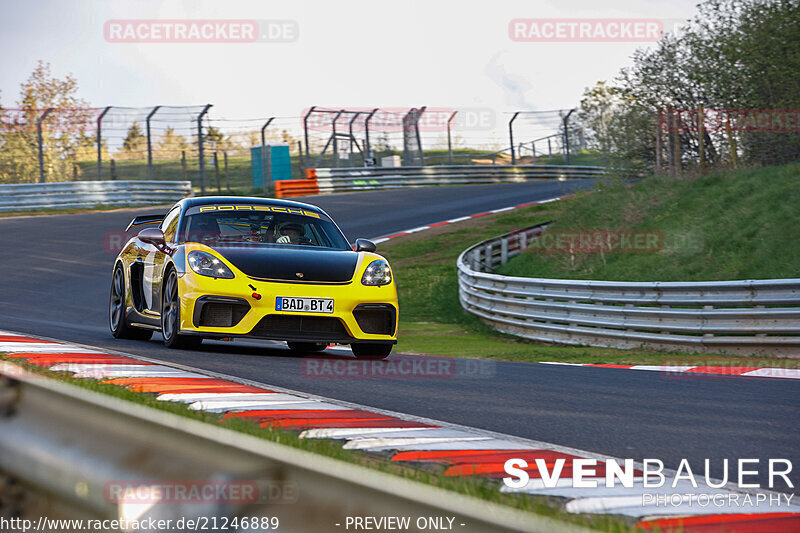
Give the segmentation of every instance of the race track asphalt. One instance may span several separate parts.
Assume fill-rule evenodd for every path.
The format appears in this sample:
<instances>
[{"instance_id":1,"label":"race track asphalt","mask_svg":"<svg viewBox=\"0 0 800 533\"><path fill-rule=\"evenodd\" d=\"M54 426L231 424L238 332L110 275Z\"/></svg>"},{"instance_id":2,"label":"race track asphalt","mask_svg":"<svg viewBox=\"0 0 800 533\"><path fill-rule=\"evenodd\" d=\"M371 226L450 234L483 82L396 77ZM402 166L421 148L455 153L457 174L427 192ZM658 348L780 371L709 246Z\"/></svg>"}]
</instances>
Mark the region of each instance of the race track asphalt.
<instances>
[{"instance_id":1,"label":"race track asphalt","mask_svg":"<svg viewBox=\"0 0 800 533\"><path fill-rule=\"evenodd\" d=\"M800 466L800 384L799 380L673 375L641 371L504 362L456 365L467 372L422 378L381 377L337 378L310 376L301 359L286 357L286 350L250 343L205 343L199 352L164 349L157 334L151 342L113 340L107 327L107 303L111 269L115 255L106 245L107 233L123 230L134 214L134 210L110 212L0 219L0 328L126 352L387 410L396 411L626 458L657 458L673 469L686 457L698 478L703 472L705 458L711 459L713 477L721 477L722 458L731 459L731 475L737 458L761 458L759 481L767 486L766 459L785 458ZM324 209L335 219L351 241L358 237L373 238L410 228L475 213L563 195L590 183L573 181L378 191L307 198ZM795 489L779 484L775 490L797 493L800 477L796 469L791 475ZM161 210L151 208L135 210L139 214ZM418 357L396 354L392 360Z\"/></svg>"}]
</instances>

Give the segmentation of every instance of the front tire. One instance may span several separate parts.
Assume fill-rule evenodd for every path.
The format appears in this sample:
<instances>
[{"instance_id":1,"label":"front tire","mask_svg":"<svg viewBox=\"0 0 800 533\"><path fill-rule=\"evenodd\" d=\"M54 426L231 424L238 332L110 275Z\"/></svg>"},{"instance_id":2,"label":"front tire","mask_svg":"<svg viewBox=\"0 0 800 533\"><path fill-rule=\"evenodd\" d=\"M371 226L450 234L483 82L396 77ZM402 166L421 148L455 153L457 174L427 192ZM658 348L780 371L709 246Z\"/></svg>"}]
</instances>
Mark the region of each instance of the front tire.
<instances>
[{"instance_id":1,"label":"front tire","mask_svg":"<svg viewBox=\"0 0 800 533\"><path fill-rule=\"evenodd\" d=\"M357 359L368 360L377 360L384 359L390 355L390 354L394 345L381 343L359 343L355 344L351 344L351 350Z\"/></svg>"},{"instance_id":2,"label":"front tire","mask_svg":"<svg viewBox=\"0 0 800 533\"><path fill-rule=\"evenodd\" d=\"M125 285L125 278L122 265L118 264L114 271L111 287L109 305L109 324L112 334L115 338L137 340L149 340L152 336L152 331L131 326L127 324L126 316L127 304L127 293Z\"/></svg>"},{"instance_id":3,"label":"front tire","mask_svg":"<svg viewBox=\"0 0 800 533\"><path fill-rule=\"evenodd\" d=\"M189 336L179 334L180 326L180 309L181 305L178 288L178 278L175 269L170 269L162 289L162 301L161 314L162 334L165 346L176 349L193 349L199 347L202 342L202 337Z\"/></svg>"}]
</instances>

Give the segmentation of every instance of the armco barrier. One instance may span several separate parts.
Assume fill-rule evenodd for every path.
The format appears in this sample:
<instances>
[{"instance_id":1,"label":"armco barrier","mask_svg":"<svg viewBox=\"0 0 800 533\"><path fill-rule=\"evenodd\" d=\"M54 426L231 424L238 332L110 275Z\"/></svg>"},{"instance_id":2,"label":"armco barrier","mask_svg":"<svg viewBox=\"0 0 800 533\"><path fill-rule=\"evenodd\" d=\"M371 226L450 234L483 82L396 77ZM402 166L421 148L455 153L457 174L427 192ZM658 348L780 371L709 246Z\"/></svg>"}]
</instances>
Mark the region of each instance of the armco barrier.
<instances>
[{"instance_id":1,"label":"armco barrier","mask_svg":"<svg viewBox=\"0 0 800 533\"><path fill-rule=\"evenodd\" d=\"M33 184L16 184L0 185L0 212L51 209L76 208L90 208L98 205L119 206L140 206L172 203L192 194L191 182L187 181L156 181L130 180L128 181L86 181Z\"/></svg>"},{"instance_id":2,"label":"armco barrier","mask_svg":"<svg viewBox=\"0 0 800 533\"><path fill-rule=\"evenodd\" d=\"M454 492L359 465L306 451L143 405L32 374L12 363L0 361L0 473L4 476L0 494L8 495L9 516L20 509L23 515L63 519L123 520L125 524L151 524L170 519L170 528L159 525L120 527L124 531L188 531L207 530L344 531L347 516L455 516L467 526L452 529L486 532L589 533L586 528ZM22 486L42 497L25 499L16 495ZM278 517L281 525L264 527L264 519ZM175 490L193 485L197 492ZM410 527L408 531L426 530Z\"/></svg>"},{"instance_id":3,"label":"armco barrier","mask_svg":"<svg viewBox=\"0 0 800 533\"><path fill-rule=\"evenodd\" d=\"M477 165L471 166L384 167L330 168L306 169L306 180L286 180L276 183L276 196L281 197L299 196L308 194L359 191L363 190L405 188L439 185L480 184L519 182L541 179L592 179L608 175L612 172L603 167L583 166L532 165L524 166L490 166Z\"/></svg>"},{"instance_id":4,"label":"armco barrier","mask_svg":"<svg viewBox=\"0 0 800 533\"><path fill-rule=\"evenodd\" d=\"M713 282L623 282L511 277L487 273L525 249L545 226L540 225L481 242L465 250L457 260L461 306L499 331L530 339L559 343L621 348L637 348L643 346L672 351L712 353L790 355L800 355L800 279L775 279Z\"/></svg>"}]
</instances>

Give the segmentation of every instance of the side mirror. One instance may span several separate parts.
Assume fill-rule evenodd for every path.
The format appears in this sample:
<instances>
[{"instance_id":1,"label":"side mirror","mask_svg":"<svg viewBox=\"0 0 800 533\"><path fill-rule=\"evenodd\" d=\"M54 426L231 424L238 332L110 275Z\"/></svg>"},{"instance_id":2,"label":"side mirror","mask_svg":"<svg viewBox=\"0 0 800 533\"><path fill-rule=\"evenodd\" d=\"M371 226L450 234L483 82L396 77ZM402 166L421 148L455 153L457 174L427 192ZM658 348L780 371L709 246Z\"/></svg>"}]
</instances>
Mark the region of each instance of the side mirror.
<instances>
[{"instance_id":1,"label":"side mirror","mask_svg":"<svg viewBox=\"0 0 800 533\"><path fill-rule=\"evenodd\" d=\"M147 228L142 230L138 234L138 239L143 242L153 245L160 250L162 250L166 248L165 236L162 230L158 228Z\"/></svg>"},{"instance_id":2,"label":"side mirror","mask_svg":"<svg viewBox=\"0 0 800 533\"><path fill-rule=\"evenodd\" d=\"M356 240L355 247L355 252L376 252L376 245L372 241L365 239L360 238Z\"/></svg>"}]
</instances>

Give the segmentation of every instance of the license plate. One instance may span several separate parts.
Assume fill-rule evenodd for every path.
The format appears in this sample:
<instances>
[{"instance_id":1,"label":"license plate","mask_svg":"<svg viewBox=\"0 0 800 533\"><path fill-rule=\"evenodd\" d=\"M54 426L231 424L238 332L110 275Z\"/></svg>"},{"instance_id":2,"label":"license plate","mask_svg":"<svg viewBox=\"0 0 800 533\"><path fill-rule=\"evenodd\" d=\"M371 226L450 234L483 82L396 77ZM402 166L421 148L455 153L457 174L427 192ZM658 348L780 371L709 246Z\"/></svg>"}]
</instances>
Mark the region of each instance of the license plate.
<instances>
[{"instance_id":1,"label":"license plate","mask_svg":"<svg viewBox=\"0 0 800 533\"><path fill-rule=\"evenodd\" d=\"M275 307L276 311L298 311L316 313L334 313L334 299L308 298L286 297L276 297L276 303Z\"/></svg>"}]
</instances>

